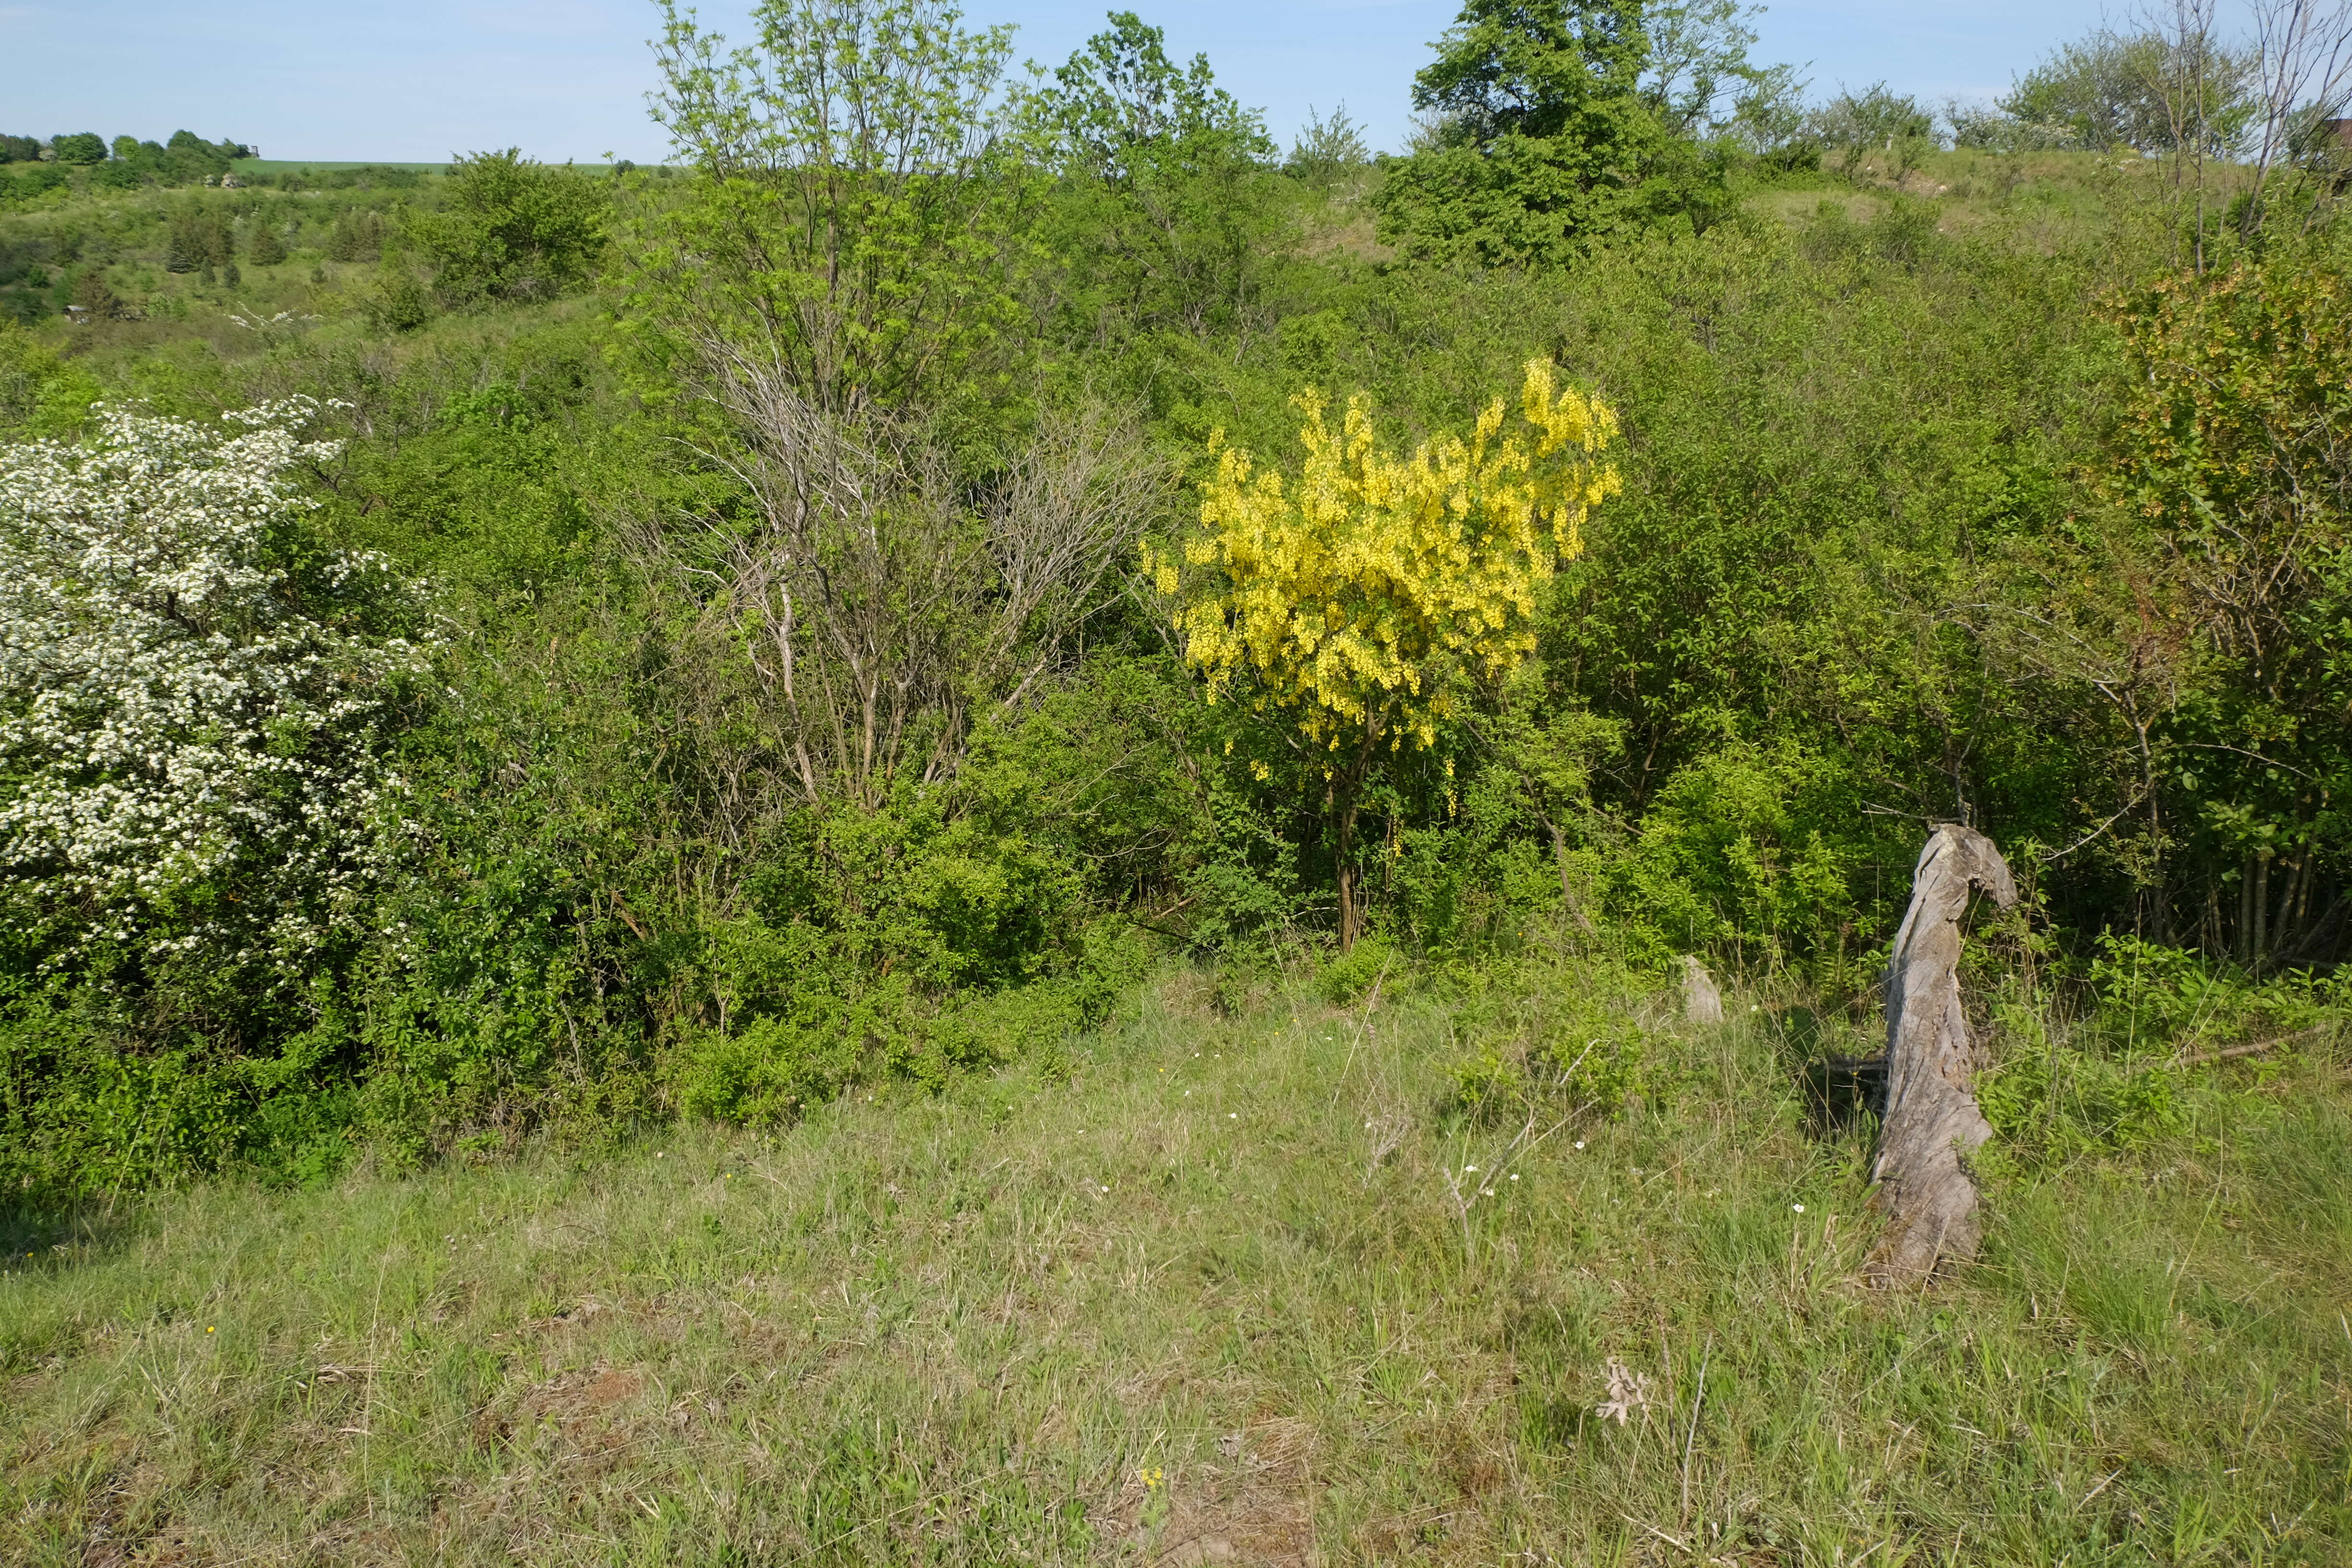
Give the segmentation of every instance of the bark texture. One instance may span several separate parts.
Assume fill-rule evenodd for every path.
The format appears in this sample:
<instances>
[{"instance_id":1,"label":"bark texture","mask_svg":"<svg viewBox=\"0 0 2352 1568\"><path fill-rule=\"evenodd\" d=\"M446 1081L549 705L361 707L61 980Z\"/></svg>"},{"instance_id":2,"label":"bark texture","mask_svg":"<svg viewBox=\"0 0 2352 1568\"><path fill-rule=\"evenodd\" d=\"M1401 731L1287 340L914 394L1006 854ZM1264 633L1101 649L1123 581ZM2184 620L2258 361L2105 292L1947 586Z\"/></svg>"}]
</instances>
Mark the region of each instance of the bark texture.
<instances>
[{"instance_id":1,"label":"bark texture","mask_svg":"<svg viewBox=\"0 0 2352 1568\"><path fill-rule=\"evenodd\" d=\"M1725 1019L1720 990L1703 963L1696 956L1685 955L1679 960L1684 971L1681 984L1682 1004L1685 1019L1695 1025L1720 1024Z\"/></svg>"},{"instance_id":2,"label":"bark texture","mask_svg":"<svg viewBox=\"0 0 2352 1568\"><path fill-rule=\"evenodd\" d=\"M1971 1258L1980 1239L1979 1194L1962 1161L1992 1136L1970 1088L1979 1055L1961 1004L1957 972L1960 951L1959 923L1973 892L1982 892L2006 910L2017 900L2012 877L1994 842L1972 829L1948 824L1932 833L1916 866L1912 900L1895 941L1886 983L1888 1033L1886 1107L1873 1175L1888 1225L1869 1273L1881 1285L1924 1279L1944 1260Z\"/></svg>"}]
</instances>

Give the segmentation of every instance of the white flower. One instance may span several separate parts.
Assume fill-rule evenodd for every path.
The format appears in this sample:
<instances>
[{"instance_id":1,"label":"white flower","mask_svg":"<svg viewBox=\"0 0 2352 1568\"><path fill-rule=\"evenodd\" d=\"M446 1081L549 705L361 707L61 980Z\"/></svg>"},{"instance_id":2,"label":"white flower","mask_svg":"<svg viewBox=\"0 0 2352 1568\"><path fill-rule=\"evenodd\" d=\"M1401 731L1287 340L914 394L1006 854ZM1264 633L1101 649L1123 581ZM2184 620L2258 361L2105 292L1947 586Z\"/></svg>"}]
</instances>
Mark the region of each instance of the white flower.
<instances>
[{"instance_id":1,"label":"white flower","mask_svg":"<svg viewBox=\"0 0 2352 1568\"><path fill-rule=\"evenodd\" d=\"M1792 1212L1802 1215L1805 1211L1805 1205L1801 1203L1795 1203L1790 1205Z\"/></svg>"},{"instance_id":2,"label":"white flower","mask_svg":"<svg viewBox=\"0 0 2352 1568\"><path fill-rule=\"evenodd\" d=\"M77 910L81 942L147 942L153 957L213 946L242 962L266 957L280 984L294 984L330 930L358 927L367 884L384 866L375 829L404 786L381 755L382 717L396 677L424 668L422 652L401 639L370 639L349 629L357 609L411 591L374 555L333 555L299 574L273 542L310 503L294 489L292 471L332 458L338 447L296 438L318 405L299 397L229 416L230 430L101 408L97 435L82 447L47 441L0 447L0 876L51 910ZM205 883L234 892L173 934L154 929L156 910Z\"/></svg>"}]
</instances>

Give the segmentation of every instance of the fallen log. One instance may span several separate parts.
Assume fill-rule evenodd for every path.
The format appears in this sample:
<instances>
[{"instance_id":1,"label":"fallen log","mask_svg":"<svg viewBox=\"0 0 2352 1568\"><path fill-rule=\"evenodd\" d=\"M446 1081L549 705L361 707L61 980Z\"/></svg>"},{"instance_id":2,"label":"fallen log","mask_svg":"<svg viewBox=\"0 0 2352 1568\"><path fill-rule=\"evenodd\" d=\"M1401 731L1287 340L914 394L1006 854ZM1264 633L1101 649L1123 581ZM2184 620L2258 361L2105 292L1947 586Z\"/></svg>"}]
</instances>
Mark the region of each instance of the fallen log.
<instances>
[{"instance_id":1,"label":"fallen log","mask_svg":"<svg viewBox=\"0 0 2352 1568\"><path fill-rule=\"evenodd\" d=\"M1944 1261L1970 1258L1981 1238L1980 1195L1963 1162L1993 1133L1972 1093L1973 1074L1982 1063L1960 1000L1957 973L1961 948L1959 926L1973 893L1981 891L2005 910L2017 901L2013 878L1994 842L1971 828L1945 824L1931 834L1917 864L1910 906L1896 937L1887 978L1886 1107L1872 1175L1887 1228L1865 1272L1874 1284L1890 1285L1928 1278Z\"/></svg>"},{"instance_id":2,"label":"fallen log","mask_svg":"<svg viewBox=\"0 0 2352 1568\"><path fill-rule=\"evenodd\" d=\"M2147 1067L2167 1066L2183 1069L2243 1059L2264 1054L2280 1047L2336 1031L2343 1026L2339 1020L2331 1021L2286 1034L2179 1058L2172 1062L2150 1062Z\"/></svg>"}]
</instances>

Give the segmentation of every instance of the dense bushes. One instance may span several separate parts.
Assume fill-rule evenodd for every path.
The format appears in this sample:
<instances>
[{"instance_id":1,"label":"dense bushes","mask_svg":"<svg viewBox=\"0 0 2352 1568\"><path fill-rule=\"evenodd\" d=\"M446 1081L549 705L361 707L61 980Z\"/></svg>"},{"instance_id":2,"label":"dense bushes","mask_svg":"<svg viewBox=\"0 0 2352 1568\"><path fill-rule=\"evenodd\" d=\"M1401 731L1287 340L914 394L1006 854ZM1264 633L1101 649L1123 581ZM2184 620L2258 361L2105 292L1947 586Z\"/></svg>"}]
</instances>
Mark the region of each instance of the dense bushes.
<instances>
[{"instance_id":1,"label":"dense bushes","mask_svg":"<svg viewBox=\"0 0 2352 1568\"><path fill-rule=\"evenodd\" d=\"M988 100L1002 40L919 29L894 8L905 48L961 50L965 95L898 124L929 160L910 185L878 142L845 148L826 186L747 157L791 141L792 107L753 103L682 22L667 54L697 172L604 182L493 153L386 204L211 193L43 231L41 255L157 268L254 258L257 234L347 273L329 322L264 317L222 353L169 315L91 325L69 359L17 332L0 339L0 425L86 443L8 461L102 469L110 437L87 415L99 389L146 396L188 451L222 449L220 410L309 395L341 440L274 468L236 627L149 594L142 644L227 679L265 647L309 658L294 708L237 722L191 698L170 745L246 764L182 844L122 858L156 883L120 910L19 835L0 982L0 1181L45 1195L183 1178L236 1160L299 1177L370 1150L394 1161L499 1149L539 1128L583 1137L677 1113L772 1121L878 1076L929 1083L1092 1027L1157 952L1214 954L1234 985L1333 934L1345 886L1364 939L1325 973L1335 1004L1418 970L1475 992L1496 956L1566 943L1617 964L1627 1005L1680 952L1836 1002L1867 996L1927 820L1969 818L1995 834L2034 891L2035 1019L2114 1011L2117 943L2160 943L2172 995L2333 963L2345 941L2340 383L2343 252L2327 219L2174 278L2168 211L2120 205L2070 231L1879 194L1870 221L1723 212L1599 226L1526 268L1431 264L1329 238L1364 222L1370 180L1283 173L1257 121L1126 16L1032 98ZM1360 395L1403 449L1460 431L1534 359L1616 412L1622 488L1586 523L1583 552L1480 621L1512 657L1433 662L1413 741L1349 766L1279 711L1201 698L1204 623L1177 628L1140 563L1177 558L1225 448L1288 449L1302 394ZM1570 1093L1597 1104L1663 1090L1659 1062L1591 1016L1499 1029L1462 1098ZM1994 1092L2019 1127L2079 1089L2154 1114L2158 1078L2108 1081L2101 1024ZM1383 594L1298 589L1260 618L1338 649L1381 647ZM0 756L0 809L147 776L88 754ZM16 626L65 625L95 604L65 558L16 574ZM331 758L376 804L348 812L252 782L284 761ZM52 513L16 497L3 526L26 560L65 548ZM1697 158L1634 75L1603 96ZM12 679L4 722L23 724L59 664L42 676ZM322 844L350 864L334 886L296 886ZM1202 556L1196 606L1249 584ZM394 637L430 647L430 679L394 671ZM1744 177L1727 142L1702 191Z\"/></svg>"}]
</instances>

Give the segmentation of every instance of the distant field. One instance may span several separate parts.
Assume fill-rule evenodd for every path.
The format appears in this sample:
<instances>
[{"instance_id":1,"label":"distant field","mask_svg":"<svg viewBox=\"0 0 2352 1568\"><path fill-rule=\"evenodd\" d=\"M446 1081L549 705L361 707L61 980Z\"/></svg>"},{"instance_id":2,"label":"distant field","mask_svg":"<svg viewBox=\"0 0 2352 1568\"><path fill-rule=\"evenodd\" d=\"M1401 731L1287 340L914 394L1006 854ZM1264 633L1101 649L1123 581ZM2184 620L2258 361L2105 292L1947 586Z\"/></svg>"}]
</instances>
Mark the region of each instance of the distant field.
<instances>
[{"instance_id":1,"label":"distant field","mask_svg":"<svg viewBox=\"0 0 2352 1568\"><path fill-rule=\"evenodd\" d=\"M404 162L385 160L331 161L257 158L239 161L235 166L237 173L274 174L309 170L331 172L372 168L394 169L422 172L436 172L447 168L447 159L426 162Z\"/></svg>"}]
</instances>

